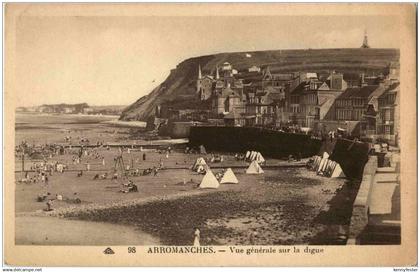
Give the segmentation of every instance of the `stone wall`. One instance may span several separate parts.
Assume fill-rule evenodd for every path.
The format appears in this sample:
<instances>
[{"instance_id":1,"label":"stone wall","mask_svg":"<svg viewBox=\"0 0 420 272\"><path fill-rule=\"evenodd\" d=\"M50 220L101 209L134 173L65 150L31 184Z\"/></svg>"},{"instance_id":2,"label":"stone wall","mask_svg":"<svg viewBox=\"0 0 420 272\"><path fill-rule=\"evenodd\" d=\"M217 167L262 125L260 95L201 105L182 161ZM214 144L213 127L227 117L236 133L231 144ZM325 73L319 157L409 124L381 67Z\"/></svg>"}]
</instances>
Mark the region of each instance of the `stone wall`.
<instances>
[{"instance_id":1,"label":"stone wall","mask_svg":"<svg viewBox=\"0 0 420 272\"><path fill-rule=\"evenodd\" d=\"M374 177L378 166L378 160L376 156L370 156L364 168L362 181L360 185L359 190L353 205L353 210L351 219L347 244L352 245L359 244L359 237L360 235L368 224L368 212L372 187L374 181Z\"/></svg>"}]
</instances>

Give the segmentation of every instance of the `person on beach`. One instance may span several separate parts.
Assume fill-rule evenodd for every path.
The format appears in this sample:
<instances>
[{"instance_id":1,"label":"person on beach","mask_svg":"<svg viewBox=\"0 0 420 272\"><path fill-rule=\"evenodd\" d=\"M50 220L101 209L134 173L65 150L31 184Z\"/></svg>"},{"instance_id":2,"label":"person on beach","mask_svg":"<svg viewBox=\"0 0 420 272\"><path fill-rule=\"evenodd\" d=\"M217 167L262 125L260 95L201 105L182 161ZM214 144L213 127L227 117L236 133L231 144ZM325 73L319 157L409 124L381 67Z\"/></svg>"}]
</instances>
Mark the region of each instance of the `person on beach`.
<instances>
[{"instance_id":1,"label":"person on beach","mask_svg":"<svg viewBox=\"0 0 420 272\"><path fill-rule=\"evenodd\" d=\"M194 247L200 246L200 232L198 228L197 227L194 233L194 237L195 235L194 239L193 246L196 246Z\"/></svg>"},{"instance_id":2,"label":"person on beach","mask_svg":"<svg viewBox=\"0 0 420 272\"><path fill-rule=\"evenodd\" d=\"M146 153L143 153L143 161L146 161Z\"/></svg>"},{"instance_id":3,"label":"person on beach","mask_svg":"<svg viewBox=\"0 0 420 272\"><path fill-rule=\"evenodd\" d=\"M52 211L53 209L52 210L53 200L49 199L46 203L47 207L46 211Z\"/></svg>"}]
</instances>

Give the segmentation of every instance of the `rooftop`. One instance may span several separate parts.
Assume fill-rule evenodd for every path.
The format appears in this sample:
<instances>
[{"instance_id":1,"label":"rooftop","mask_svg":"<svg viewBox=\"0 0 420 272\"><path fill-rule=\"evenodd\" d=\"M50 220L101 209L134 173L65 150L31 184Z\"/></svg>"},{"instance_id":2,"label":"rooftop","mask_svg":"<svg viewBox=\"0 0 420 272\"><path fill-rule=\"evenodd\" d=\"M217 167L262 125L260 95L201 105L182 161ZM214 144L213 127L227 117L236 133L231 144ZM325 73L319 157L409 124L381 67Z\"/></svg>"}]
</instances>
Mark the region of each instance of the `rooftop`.
<instances>
[{"instance_id":1,"label":"rooftop","mask_svg":"<svg viewBox=\"0 0 420 272\"><path fill-rule=\"evenodd\" d=\"M344 99L356 97L361 98L366 98L370 97L373 92L378 88L379 88L379 85L367 85L369 86L358 87L354 87L348 88L337 98L340 99Z\"/></svg>"}]
</instances>

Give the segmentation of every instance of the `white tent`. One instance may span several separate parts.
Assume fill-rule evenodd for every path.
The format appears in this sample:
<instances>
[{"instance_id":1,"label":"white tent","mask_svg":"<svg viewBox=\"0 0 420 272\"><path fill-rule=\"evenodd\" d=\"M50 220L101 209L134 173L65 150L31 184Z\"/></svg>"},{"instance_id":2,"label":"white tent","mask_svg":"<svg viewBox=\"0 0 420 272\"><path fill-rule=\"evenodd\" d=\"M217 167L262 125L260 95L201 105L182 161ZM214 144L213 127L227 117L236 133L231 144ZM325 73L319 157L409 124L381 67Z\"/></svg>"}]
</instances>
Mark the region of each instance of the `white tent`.
<instances>
[{"instance_id":1,"label":"white tent","mask_svg":"<svg viewBox=\"0 0 420 272\"><path fill-rule=\"evenodd\" d=\"M317 170L317 172L318 172L322 171L328 160L327 158L322 158Z\"/></svg>"},{"instance_id":2,"label":"white tent","mask_svg":"<svg viewBox=\"0 0 420 272\"><path fill-rule=\"evenodd\" d=\"M238 182L238 181L234 173L231 168L228 168L224 174L220 182L221 184L224 183L232 183L237 184Z\"/></svg>"},{"instance_id":3,"label":"white tent","mask_svg":"<svg viewBox=\"0 0 420 272\"><path fill-rule=\"evenodd\" d=\"M257 152L256 161L260 164L264 163L265 161L265 160L261 153L259 152Z\"/></svg>"},{"instance_id":4,"label":"white tent","mask_svg":"<svg viewBox=\"0 0 420 272\"><path fill-rule=\"evenodd\" d=\"M265 172L263 170L256 161L252 161L247 170L246 169L246 174L261 174Z\"/></svg>"},{"instance_id":5,"label":"white tent","mask_svg":"<svg viewBox=\"0 0 420 272\"><path fill-rule=\"evenodd\" d=\"M345 175L342 170L341 166L340 166L337 162L333 172L332 173L331 177L333 178L340 177L345 177Z\"/></svg>"},{"instance_id":6,"label":"white tent","mask_svg":"<svg viewBox=\"0 0 420 272\"><path fill-rule=\"evenodd\" d=\"M328 166L330 162L330 160L328 159L326 159L324 164L323 165L321 169L321 172L325 174Z\"/></svg>"},{"instance_id":7,"label":"white tent","mask_svg":"<svg viewBox=\"0 0 420 272\"><path fill-rule=\"evenodd\" d=\"M204 176L201 183L200 182L199 188L205 189L206 188L211 188L215 189L219 187L219 183L215 176L214 175L211 171L212 170L208 170Z\"/></svg>"},{"instance_id":8,"label":"white tent","mask_svg":"<svg viewBox=\"0 0 420 272\"><path fill-rule=\"evenodd\" d=\"M252 161L254 160L255 155L255 151L251 151L251 153L249 157L249 160Z\"/></svg>"},{"instance_id":9,"label":"white tent","mask_svg":"<svg viewBox=\"0 0 420 272\"><path fill-rule=\"evenodd\" d=\"M321 157L319 156L315 156L314 163L312 168L313 170L317 170L319 166L319 165L321 162Z\"/></svg>"},{"instance_id":10,"label":"white tent","mask_svg":"<svg viewBox=\"0 0 420 272\"><path fill-rule=\"evenodd\" d=\"M325 159L329 158L329 154L326 152L324 152L322 158L326 158Z\"/></svg>"},{"instance_id":11,"label":"white tent","mask_svg":"<svg viewBox=\"0 0 420 272\"><path fill-rule=\"evenodd\" d=\"M205 161L204 158L201 157L197 159L192 168L193 171L197 171L197 170L202 167L199 166L206 167L207 165Z\"/></svg>"},{"instance_id":12,"label":"white tent","mask_svg":"<svg viewBox=\"0 0 420 272\"><path fill-rule=\"evenodd\" d=\"M251 154L251 152L249 151L247 151L245 156L245 160L249 159L249 158Z\"/></svg>"},{"instance_id":13,"label":"white tent","mask_svg":"<svg viewBox=\"0 0 420 272\"><path fill-rule=\"evenodd\" d=\"M327 165L324 175L330 177L336 165L336 163L334 161L330 160L329 160L327 164Z\"/></svg>"}]
</instances>

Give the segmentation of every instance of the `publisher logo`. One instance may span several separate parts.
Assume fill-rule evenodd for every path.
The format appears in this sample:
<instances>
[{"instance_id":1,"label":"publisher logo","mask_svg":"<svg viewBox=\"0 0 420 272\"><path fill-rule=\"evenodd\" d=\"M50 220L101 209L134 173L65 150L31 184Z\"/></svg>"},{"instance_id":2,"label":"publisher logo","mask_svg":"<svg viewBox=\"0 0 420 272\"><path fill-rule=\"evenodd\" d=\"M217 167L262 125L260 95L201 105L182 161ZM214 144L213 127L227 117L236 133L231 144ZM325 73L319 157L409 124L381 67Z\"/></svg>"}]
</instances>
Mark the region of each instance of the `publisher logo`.
<instances>
[{"instance_id":1,"label":"publisher logo","mask_svg":"<svg viewBox=\"0 0 420 272\"><path fill-rule=\"evenodd\" d=\"M115 252L109 247L107 248L102 252L107 255L108 254L115 254Z\"/></svg>"}]
</instances>

